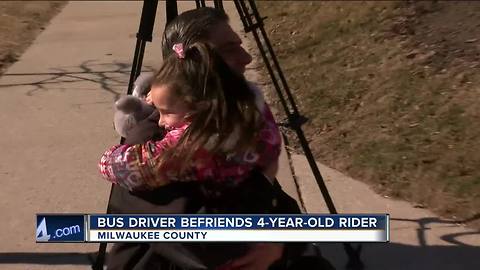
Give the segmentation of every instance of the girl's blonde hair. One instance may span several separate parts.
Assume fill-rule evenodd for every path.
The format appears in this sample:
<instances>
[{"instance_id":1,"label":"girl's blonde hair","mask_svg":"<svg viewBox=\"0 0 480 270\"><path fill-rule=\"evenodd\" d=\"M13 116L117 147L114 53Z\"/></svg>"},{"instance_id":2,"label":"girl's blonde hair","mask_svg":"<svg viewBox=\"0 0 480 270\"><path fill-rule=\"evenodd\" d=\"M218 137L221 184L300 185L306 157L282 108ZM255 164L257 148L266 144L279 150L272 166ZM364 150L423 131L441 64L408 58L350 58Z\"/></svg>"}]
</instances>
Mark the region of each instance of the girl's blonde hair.
<instances>
[{"instance_id":1,"label":"girl's blonde hair","mask_svg":"<svg viewBox=\"0 0 480 270\"><path fill-rule=\"evenodd\" d=\"M197 42L183 49L182 54L174 53L169 56L156 74L152 86L166 86L178 98L183 100L192 111L188 116L191 123L174 148L167 151L159 158L158 166L160 170L163 165L168 162L169 166L176 164L181 164L177 173L182 174L187 166L191 161L194 154L207 145L207 150L213 154L224 154L222 147L233 134L238 138L234 143L232 148L236 151L245 151L248 147L253 145L256 134L263 124L261 113L256 105L256 97L243 76L230 69L220 56L207 43Z\"/></svg>"}]
</instances>

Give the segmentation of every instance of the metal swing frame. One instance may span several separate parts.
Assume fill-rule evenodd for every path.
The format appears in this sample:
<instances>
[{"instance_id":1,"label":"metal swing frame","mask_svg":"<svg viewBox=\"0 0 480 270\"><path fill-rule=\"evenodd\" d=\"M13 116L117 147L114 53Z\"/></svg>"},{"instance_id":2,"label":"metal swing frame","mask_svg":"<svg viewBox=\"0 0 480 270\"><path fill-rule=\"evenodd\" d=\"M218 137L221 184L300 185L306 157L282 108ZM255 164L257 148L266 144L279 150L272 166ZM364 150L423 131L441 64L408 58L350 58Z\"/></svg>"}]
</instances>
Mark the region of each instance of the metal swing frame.
<instances>
[{"instance_id":1,"label":"metal swing frame","mask_svg":"<svg viewBox=\"0 0 480 270\"><path fill-rule=\"evenodd\" d=\"M266 19L261 17L256 7L254 0L234 0L235 6L242 22L246 33L251 32L254 38L277 94L286 115L287 121L286 126L295 132L314 176L330 213L334 215L338 213L315 160L301 126L305 123L307 119L301 115L299 111L267 35L262 22ZM128 95L132 93L134 80L140 75L143 61L146 43L152 41L152 35L155 22L155 17L158 4L158 0L144 0L137 39L129 82L127 92ZM364 265L360 257L361 245L359 245L355 248L349 243L343 243L344 249L349 259L346 265L346 269L359 270L364 269ZM107 243L100 243L98 253L92 267L95 270L99 270L103 269L106 253ZM166 20L167 24L178 15L177 0L166 0ZM214 0L214 7L223 10L223 0ZM195 0L196 8L206 7L205 0ZM112 185L110 196L107 208L107 214L111 212L110 203L112 192L116 186ZM125 137L119 142L124 143Z\"/></svg>"}]
</instances>

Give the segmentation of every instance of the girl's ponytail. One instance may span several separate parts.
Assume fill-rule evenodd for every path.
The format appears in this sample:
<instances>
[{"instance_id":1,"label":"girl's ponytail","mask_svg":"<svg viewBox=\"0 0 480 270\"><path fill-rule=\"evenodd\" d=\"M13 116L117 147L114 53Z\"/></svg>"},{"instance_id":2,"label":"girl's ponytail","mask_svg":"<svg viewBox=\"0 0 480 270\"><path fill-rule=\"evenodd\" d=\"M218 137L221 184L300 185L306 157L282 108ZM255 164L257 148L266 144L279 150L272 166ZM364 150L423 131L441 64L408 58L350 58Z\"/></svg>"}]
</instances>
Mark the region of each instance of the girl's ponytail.
<instances>
[{"instance_id":1,"label":"girl's ponytail","mask_svg":"<svg viewBox=\"0 0 480 270\"><path fill-rule=\"evenodd\" d=\"M231 70L219 55L207 43L195 43L188 46L175 44L172 49L175 53L166 59L153 84L160 85L168 85L176 94L177 98L182 99L190 105L192 112L190 116L191 123L174 149L166 152L162 158L163 162L185 164L178 170L181 175L186 167L194 155L201 149L205 149L214 154L227 154L244 151L255 143L254 138L262 123L259 111L255 103L255 95L243 76Z\"/></svg>"}]
</instances>

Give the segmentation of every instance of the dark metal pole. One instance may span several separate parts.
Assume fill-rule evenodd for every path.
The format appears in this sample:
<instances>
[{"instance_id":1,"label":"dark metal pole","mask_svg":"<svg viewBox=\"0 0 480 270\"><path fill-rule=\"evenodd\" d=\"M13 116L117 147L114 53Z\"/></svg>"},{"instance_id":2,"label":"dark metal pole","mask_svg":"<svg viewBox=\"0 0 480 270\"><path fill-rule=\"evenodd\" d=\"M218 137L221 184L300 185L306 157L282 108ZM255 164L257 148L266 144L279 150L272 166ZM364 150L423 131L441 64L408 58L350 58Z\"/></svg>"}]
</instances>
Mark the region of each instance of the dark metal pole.
<instances>
[{"instance_id":1,"label":"dark metal pole","mask_svg":"<svg viewBox=\"0 0 480 270\"><path fill-rule=\"evenodd\" d=\"M290 127L295 131L314 176L324 198L326 204L331 214L338 214L335 206L311 151L306 138L301 127L306 118L300 115L297 107L274 52L263 25L263 20L260 16L253 0L248 0L252 14L249 13L249 10L244 0L234 0L237 9L244 26L246 32L252 32L270 76L278 96L287 116ZM355 249L348 243L343 243L344 248L349 258L347 265L347 269L363 269L364 265L360 258L361 245ZM281 84L287 96L289 103L284 98L282 90L275 74L275 70L280 78ZM266 47L264 49L260 36L257 32L258 28ZM266 53L268 52L273 62L273 68ZM256 19L256 22L253 22L252 17Z\"/></svg>"},{"instance_id":2,"label":"dark metal pole","mask_svg":"<svg viewBox=\"0 0 480 270\"><path fill-rule=\"evenodd\" d=\"M223 5L223 1L221 0L214 0L214 7L221 10L224 10Z\"/></svg>"},{"instance_id":3,"label":"dark metal pole","mask_svg":"<svg viewBox=\"0 0 480 270\"><path fill-rule=\"evenodd\" d=\"M273 51L262 24L261 19L254 24L250 15L249 17L247 7L243 1L235 0L236 7L239 9L239 13L243 15L244 19L242 20L247 31L251 31L256 41L261 54L283 107L288 118L291 126L295 131L317 182L330 213L337 214L337 211L316 163L312 153L309 147L308 142L301 128L298 117L299 113L290 91L282 73ZM278 81L275 75L274 69L267 56L267 52L273 60L275 68L280 78L284 78L281 82L284 89L287 93L289 104L287 104ZM259 35L255 30L259 28L267 48L266 51L262 46L262 42ZM255 11L253 14L255 18L259 18L259 14ZM289 105L293 109L293 113L289 110Z\"/></svg>"},{"instance_id":4,"label":"dark metal pole","mask_svg":"<svg viewBox=\"0 0 480 270\"><path fill-rule=\"evenodd\" d=\"M146 43L152 41L152 36L157 8L158 4L158 0L144 0L139 28L136 36L137 40L135 52L128 87L127 94L131 94L133 90L133 84L135 80L141 72L142 65Z\"/></svg>"},{"instance_id":5,"label":"dark metal pole","mask_svg":"<svg viewBox=\"0 0 480 270\"><path fill-rule=\"evenodd\" d=\"M166 24L167 24L173 20L178 14L177 0L166 0Z\"/></svg>"},{"instance_id":6,"label":"dark metal pole","mask_svg":"<svg viewBox=\"0 0 480 270\"><path fill-rule=\"evenodd\" d=\"M144 55L146 42L152 42L152 36L158 3L158 0L144 0L140 22L139 29L136 36L137 40L133 60L127 92L128 95L132 93L133 89L133 83L140 73L141 71ZM107 243L100 243L98 253L95 261L92 266L92 270L102 270L105 262ZM116 186L112 184L106 212L107 214L111 213L111 201L112 195L115 190ZM126 139L122 137L119 143L123 144Z\"/></svg>"},{"instance_id":7,"label":"dark metal pole","mask_svg":"<svg viewBox=\"0 0 480 270\"><path fill-rule=\"evenodd\" d=\"M197 9L203 7L207 6L206 5L204 0L195 0L196 6Z\"/></svg>"}]
</instances>

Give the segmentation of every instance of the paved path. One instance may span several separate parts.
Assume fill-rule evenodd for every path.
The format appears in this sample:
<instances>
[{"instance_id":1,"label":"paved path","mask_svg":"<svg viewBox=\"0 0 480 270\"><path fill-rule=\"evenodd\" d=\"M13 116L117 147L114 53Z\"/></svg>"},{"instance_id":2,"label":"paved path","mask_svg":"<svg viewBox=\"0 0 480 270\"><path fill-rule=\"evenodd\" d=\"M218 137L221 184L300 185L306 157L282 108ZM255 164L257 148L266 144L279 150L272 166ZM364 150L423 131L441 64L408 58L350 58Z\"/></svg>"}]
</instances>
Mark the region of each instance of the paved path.
<instances>
[{"instance_id":1,"label":"paved path","mask_svg":"<svg viewBox=\"0 0 480 270\"><path fill-rule=\"evenodd\" d=\"M31 46L0 80L0 123L4 130L0 142L3 151L0 157L0 178L2 185L0 192L0 208L3 218L0 227L0 269L89 269L88 254L97 250L98 244L35 244L35 213L103 213L106 208L110 186L99 179L96 164L105 147L120 141L112 127L112 104L117 95L124 93L128 82L130 67L141 10L142 2L93 2L70 2ZM390 212L394 219L408 219L412 221L393 221L392 226L392 243L366 246L365 254L369 269L480 269L479 264L479 234L466 234L470 229L444 222L425 210L412 208L408 203L386 199L375 194L363 184L348 178L337 172L322 168L337 206L341 212ZM299 192L290 172L286 156L283 152L279 178L287 192L296 198L302 198L309 212L325 212L320 195L300 155L293 157ZM164 2L159 2L154 40L147 48L143 70L153 69L158 66L160 57L160 32L164 24ZM337 264L344 263L343 252L335 245L327 245L324 253ZM232 16L234 29L242 29L231 2L224 5ZM193 3L180 2L180 11L195 7ZM457 238L451 238L454 233L462 234ZM427 228L422 231L418 230L422 224ZM463 244L451 242L457 239Z\"/></svg>"}]
</instances>

